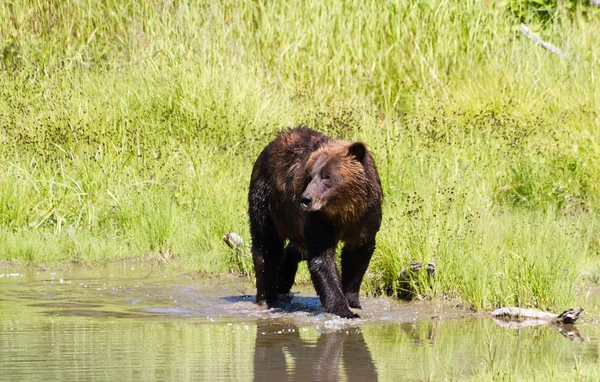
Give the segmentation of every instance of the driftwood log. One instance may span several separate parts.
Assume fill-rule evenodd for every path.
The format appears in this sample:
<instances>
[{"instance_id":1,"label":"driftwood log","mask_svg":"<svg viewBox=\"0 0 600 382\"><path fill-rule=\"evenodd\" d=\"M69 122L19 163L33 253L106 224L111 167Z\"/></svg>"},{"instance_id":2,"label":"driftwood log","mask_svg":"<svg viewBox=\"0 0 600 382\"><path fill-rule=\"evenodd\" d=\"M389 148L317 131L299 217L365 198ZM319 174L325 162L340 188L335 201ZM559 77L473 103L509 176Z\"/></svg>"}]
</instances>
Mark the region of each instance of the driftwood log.
<instances>
[{"instance_id":1,"label":"driftwood log","mask_svg":"<svg viewBox=\"0 0 600 382\"><path fill-rule=\"evenodd\" d=\"M584 341L583 337L575 327L574 325L584 311L581 307L577 309L570 308L559 314L555 314L538 310L513 307L505 307L494 310L491 315L495 323L503 327L511 329L518 329L535 326L544 325L549 325L555 329L566 338L582 342Z\"/></svg>"},{"instance_id":2,"label":"driftwood log","mask_svg":"<svg viewBox=\"0 0 600 382\"><path fill-rule=\"evenodd\" d=\"M583 312L583 308L574 309L572 308L566 310L559 314L555 314L534 309L529 309L514 307L503 307L495 310L491 313L492 317L502 319L508 321L518 321L530 319L535 320L540 320L545 323L564 324L574 324Z\"/></svg>"}]
</instances>

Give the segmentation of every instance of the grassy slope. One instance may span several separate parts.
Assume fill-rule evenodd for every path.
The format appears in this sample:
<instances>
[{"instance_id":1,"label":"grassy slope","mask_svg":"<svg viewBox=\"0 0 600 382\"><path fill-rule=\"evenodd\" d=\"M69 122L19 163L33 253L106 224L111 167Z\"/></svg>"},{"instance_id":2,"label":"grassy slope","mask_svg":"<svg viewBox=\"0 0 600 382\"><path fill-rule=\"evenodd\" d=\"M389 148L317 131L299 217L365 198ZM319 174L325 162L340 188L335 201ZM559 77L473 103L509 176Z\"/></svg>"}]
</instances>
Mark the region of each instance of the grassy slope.
<instances>
[{"instance_id":1,"label":"grassy slope","mask_svg":"<svg viewBox=\"0 0 600 382\"><path fill-rule=\"evenodd\" d=\"M4 2L0 7L2 58L0 113L0 257L12 261L37 264L64 260L93 263L133 257L174 264L198 272L252 271L250 258L236 256L221 243L223 233L236 231L249 241L245 196L253 159L279 129L302 123L342 138L364 140L375 154L385 189L385 220L365 288L372 293L397 287L397 273L411 261L436 261L440 273L431 288L425 279L415 279L416 288L424 295L459 296L478 309L511 304L559 309L574 303L576 287L599 278L600 224L596 215L600 204L598 40L599 24L563 14L540 34L569 52L566 60L552 55L515 33L515 21L493 1L425 2L336 1L326 6L314 0L300 5L275 2L95 1Z\"/></svg>"}]
</instances>

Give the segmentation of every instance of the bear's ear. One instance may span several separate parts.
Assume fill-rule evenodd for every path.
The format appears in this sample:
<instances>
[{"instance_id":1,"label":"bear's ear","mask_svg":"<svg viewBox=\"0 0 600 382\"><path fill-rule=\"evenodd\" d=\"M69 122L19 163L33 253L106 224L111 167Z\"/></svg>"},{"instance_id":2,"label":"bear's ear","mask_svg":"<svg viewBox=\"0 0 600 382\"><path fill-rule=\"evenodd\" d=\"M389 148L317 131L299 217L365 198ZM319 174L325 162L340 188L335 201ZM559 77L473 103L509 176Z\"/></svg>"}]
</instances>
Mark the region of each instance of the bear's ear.
<instances>
[{"instance_id":1,"label":"bear's ear","mask_svg":"<svg viewBox=\"0 0 600 382\"><path fill-rule=\"evenodd\" d=\"M357 161L361 162L362 163L366 154L366 147L364 143L360 142L354 142L349 146L348 151L349 155L355 157Z\"/></svg>"}]
</instances>

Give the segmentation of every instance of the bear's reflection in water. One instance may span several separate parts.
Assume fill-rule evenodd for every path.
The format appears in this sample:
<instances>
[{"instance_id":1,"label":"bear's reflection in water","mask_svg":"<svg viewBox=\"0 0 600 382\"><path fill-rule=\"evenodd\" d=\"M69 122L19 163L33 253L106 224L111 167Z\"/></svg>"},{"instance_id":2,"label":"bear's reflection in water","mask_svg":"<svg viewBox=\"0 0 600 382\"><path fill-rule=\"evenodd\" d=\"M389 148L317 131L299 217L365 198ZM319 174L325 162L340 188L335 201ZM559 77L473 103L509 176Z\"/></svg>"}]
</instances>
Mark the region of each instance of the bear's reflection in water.
<instances>
[{"instance_id":1,"label":"bear's reflection in water","mask_svg":"<svg viewBox=\"0 0 600 382\"><path fill-rule=\"evenodd\" d=\"M267 320L258 320L254 362L254 381L308 381L312 380L327 381L333 380L366 381L372 381L377 380L377 374L371 354L363 337L362 330L358 327L350 327L341 329L337 331L318 334L312 332L309 336L301 335L301 330L293 324L289 324Z\"/></svg>"}]
</instances>

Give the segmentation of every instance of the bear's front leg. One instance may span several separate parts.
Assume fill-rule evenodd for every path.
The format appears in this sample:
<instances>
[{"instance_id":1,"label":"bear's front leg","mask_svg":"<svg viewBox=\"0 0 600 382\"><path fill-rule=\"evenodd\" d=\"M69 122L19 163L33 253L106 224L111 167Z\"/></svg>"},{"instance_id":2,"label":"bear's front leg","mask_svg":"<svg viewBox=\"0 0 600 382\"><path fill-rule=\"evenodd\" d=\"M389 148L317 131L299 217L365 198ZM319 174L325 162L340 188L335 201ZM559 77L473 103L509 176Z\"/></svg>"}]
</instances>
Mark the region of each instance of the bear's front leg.
<instances>
[{"instance_id":1,"label":"bear's front leg","mask_svg":"<svg viewBox=\"0 0 600 382\"><path fill-rule=\"evenodd\" d=\"M351 311L347 300L342 291L340 279L337 270L335 259L335 248L322 252L309 254L308 264L312 280L317 293L326 312L336 314L344 318L359 318L359 316Z\"/></svg>"},{"instance_id":2,"label":"bear's front leg","mask_svg":"<svg viewBox=\"0 0 600 382\"><path fill-rule=\"evenodd\" d=\"M342 250L341 260L342 282L342 288L344 293L351 308L361 308L359 297L359 292L362 280L366 271L375 248L375 239L374 238L367 240L359 245L354 245L346 244Z\"/></svg>"},{"instance_id":3,"label":"bear's front leg","mask_svg":"<svg viewBox=\"0 0 600 382\"><path fill-rule=\"evenodd\" d=\"M341 282L336 263L336 253L337 241L335 238L335 232L331 224L316 215L307 220L305 227L305 234L307 243L308 259L308 265L312 280L317 293L326 312L336 314L344 318L359 318L359 316L351 311L347 300L342 290Z\"/></svg>"}]
</instances>

